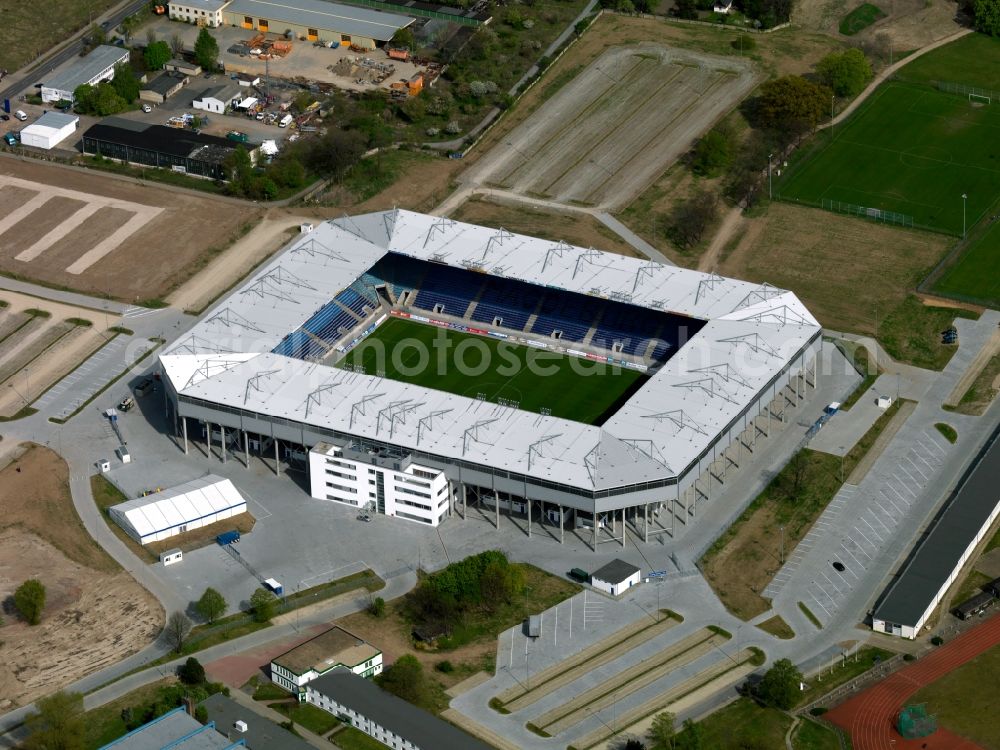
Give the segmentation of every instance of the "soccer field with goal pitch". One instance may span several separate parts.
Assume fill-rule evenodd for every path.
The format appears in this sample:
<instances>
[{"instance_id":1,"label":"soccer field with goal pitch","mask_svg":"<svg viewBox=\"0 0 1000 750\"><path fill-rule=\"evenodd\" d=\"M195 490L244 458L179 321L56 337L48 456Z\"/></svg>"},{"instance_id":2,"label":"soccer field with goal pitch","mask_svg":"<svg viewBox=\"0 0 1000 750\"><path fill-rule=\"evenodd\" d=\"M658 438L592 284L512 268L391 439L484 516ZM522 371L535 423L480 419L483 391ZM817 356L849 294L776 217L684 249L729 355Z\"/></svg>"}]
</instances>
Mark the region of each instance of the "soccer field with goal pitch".
<instances>
[{"instance_id":1,"label":"soccer field with goal pitch","mask_svg":"<svg viewBox=\"0 0 1000 750\"><path fill-rule=\"evenodd\" d=\"M990 211L1000 195L1000 102L970 101L969 97L941 92L926 85L890 83L880 88L875 95L844 123L819 136L814 148L805 150L782 176L776 179L773 192L783 200L820 206L825 201L835 201L911 216L913 225L961 236L964 224L969 229Z\"/></svg>"},{"instance_id":2,"label":"soccer field with goal pitch","mask_svg":"<svg viewBox=\"0 0 1000 750\"><path fill-rule=\"evenodd\" d=\"M524 410L540 413L546 409L554 416L589 424L601 424L644 383L648 376L641 372L516 344L497 339L394 318L387 321L339 362L338 366L364 370L368 374L383 374L388 378L473 398L480 397L493 403L506 402Z\"/></svg>"}]
</instances>

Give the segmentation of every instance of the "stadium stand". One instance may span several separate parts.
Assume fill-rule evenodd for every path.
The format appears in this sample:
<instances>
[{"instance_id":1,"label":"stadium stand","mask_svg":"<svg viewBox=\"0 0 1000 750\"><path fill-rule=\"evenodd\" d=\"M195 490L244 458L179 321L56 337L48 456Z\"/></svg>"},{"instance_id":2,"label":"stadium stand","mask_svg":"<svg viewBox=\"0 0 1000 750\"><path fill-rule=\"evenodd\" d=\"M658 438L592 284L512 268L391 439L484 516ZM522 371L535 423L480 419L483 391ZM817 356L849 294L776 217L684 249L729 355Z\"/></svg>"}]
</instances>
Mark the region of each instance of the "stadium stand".
<instances>
[{"instance_id":1,"label":"stadium stand","mask_svg":"<svg viewBox=\"0 0 1000 750\"><path fill-rule=\"evenodd\" d=\"M357 319L333 301L324 305L321 309L302 325L301 329L310 333L327 343L332 343L340 337L340 327L352 327L357 324ZM344 294L349 290L344 291L338 297Z\"/></svg>"},{"instance_id":2,"label":"stadium stand","mask_svg":"<svg viewBox=\"0 0 1000 750\"><path fill-rule=\"evenodd\" d=\"M326 350L306 333L300 329L293 332L284 338L272 351L273 353L303 360L317 358L325 354Z\"/></svg>"},{"instance_id":3,"label":"stadium stand","mask_svg":"<svg viewBox=\"0 0 1000 750\"><path fill-rule=\"evenodd\" d=\"M464 318L471 303L477 296L483 285L484 277L465 270L441 265L430 268L412 305L424 310L433 311L437 305L441 305L445 313Z\"/></svg>"},{"instance_id":4,"label":"stadium stand","mask_svg":"<svg viewBox=\"0 0 1000 750\"><path fill-rule=\"evenodd\" d=\"M581 295L553 292L547 292L543 297L531 331L548 337L558 330L562 332L560 338L571 341L582 342L589 332L599 308L599 301Z\"/></svg>"},{"instance_id":5,"label":"stadium stand","mask_svg":"<svg viewBox=\"0 0 1000 750\"><path fill-rule=\"evenodd\" d=\"M490 323L496 318L502 318L502 326L509 329L523 331L530 316L538 304L538 290L525 283L493 278L487 280L473 313L472 320Z\"/></svg>"},{"instance_id":6,"label":"stadium stand","mask_svg":"<svg viewBox=\"0 0 1000 750\"><path fill-rule=\"evenodd\" d=\"M615 343L622 343L622 353L632 355L642 355L648 347L649 341L658 333L663 324L663 314L619 303L608 302L604 304L604 312L596 326L594 335L591 340L591 345L611 349Z\"/></svg>"},{"instance_id":7,"label":"stadium stand","mask_svg":"<svg viewBox=\"0 0 1000 750\"><path fill-rule=\"evenodd\" d=\"M374 302L361 294L352 285L336 295L335 300L348 309L355 313L358 317L363 319L366 315L364 309L366 305L369 307L377 306Z\"/></svg>"}]
</instances>

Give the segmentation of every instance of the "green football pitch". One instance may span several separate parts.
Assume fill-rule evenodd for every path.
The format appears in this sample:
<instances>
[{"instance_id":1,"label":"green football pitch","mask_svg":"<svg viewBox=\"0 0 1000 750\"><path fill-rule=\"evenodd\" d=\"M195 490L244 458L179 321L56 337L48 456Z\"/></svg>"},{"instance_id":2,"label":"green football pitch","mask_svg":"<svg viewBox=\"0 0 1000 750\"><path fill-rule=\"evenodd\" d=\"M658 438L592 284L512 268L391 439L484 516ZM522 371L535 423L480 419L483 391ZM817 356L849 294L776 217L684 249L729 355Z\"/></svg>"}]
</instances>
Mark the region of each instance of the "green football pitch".
<instances>
[{"instance_id":1,"label":"green football pitch","mask_svg":"<svg viewBox=\"0 0 1000 750\"><path fill-rule=\"evenodd\" d=\"M974 239L954 264L943 273L933 286L933 291L946 295L950 295L1000 310L1000 247L1000 220L991 222L984 232Z\"/></svg>"},{"instance_id":2,"label":"green football pitch","mask_svg":"<svg viewBox=\"0 0 1000 750\"><path fill-rule=\"evenodd\" d=\"M978 105L961 96L943 93L926 85L891 83L885 85L849 120L820 135L814 148L804 151L784 174L775 180L774 193L784 200L821 206L825 199L912 216L913 225L961 236L964 223L969 230L992 209L1000 194L1000 101Z\"/></svg>"},{"instance_id":3,"label":"green football pitch","mask_svg":"<svg viewBox=\"0 0 1000 750\"><path fill-rule=\"evenodd\" d=\"M538 413L547 408L553 416L589 424L601 424L648 379L641 372L485 337L395 318L387 321L337 364L341 367L362 368L367 374L382 374L388 378L473 398L480 397L493 403L506 402L516 404L521 409Z\"/></svg>"}]
</instances>

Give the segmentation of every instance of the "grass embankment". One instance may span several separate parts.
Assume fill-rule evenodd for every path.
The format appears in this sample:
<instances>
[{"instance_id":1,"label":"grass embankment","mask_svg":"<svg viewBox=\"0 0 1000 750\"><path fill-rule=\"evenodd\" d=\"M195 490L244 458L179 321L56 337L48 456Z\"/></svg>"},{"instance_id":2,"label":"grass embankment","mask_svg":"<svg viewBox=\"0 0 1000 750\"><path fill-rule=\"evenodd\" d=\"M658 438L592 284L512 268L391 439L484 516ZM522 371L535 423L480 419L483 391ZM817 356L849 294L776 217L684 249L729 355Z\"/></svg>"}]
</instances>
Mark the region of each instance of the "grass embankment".
<instances>
[{"instance_id":1,"label":"grass embankment","mask_svg":"<svg viewBox=\"0 0 1000 750\"><path fill-rule=\"evenodd\" d=\"M863 380L841 405L842 410L849 410L874 383L881 371L875 366L866 347L853 341L838 339L834 343L852 363L855 368L862 375Z\"/></svg>"},{"instance_id":2,"label":"grass embankment","mask_svg":"<svg viewBox=\"0 0 1000 750\"><path fill-rule=\"evenodd\" d=\"M352 727L345 726L344 728L332 734L329 739L338 747L342 750L385 750L385 745L359 730Z\"/></svg>"},{"instance_id":3,"label":"grass embankment","mask_svg":"<svg viewBox=\"0 0 1000 750\"><path fill-rule=\"evenodd\" d=\"M860 647L856 653L846 658L829 668L825 668L821 673L807 680L807 689L800 694L798 706L806 706L839 687L853 680L878 664L886 661L895 654L890 651L875 647Z\"/></svg>"},{"instance_id":4,"label":"grass embankment","mask_svg":"<svg viewBox=\"0 0 1000 750\"><path fill-rule=\"evenodd\" d=\"M785 736L794 721L789 714L776 709L762 707L748 698L742 697L697 723L703 732L700 747L716 750L743 750L747 748L785 748ZM800 728L793 738L792 746L794 750L840 750L840 744L834 730L806 720L811 726L807 729Z\"/></svg>"},{"instance_id":5,"label":"grass embankment","mask_svg":"<svg viewBox=\"0 0 1000 750\"><path fill-rule=\"evenodd\" d=\"M158 557L131 537L117 524L111 518L107 509L113 506L126 502L130 499L103 475L97 474L90 477L91 490L95 503L100 511L103 518L113 533L141 560L147 563L153 563L158 561Z\"/></svg>"},{"instance_id":6,"label":"grass embankment","mask_svg":"<svg viewBox=\"0 0 1000 750\"><path fill-rule=\"evenodd\" d=\"M758 628L780 639L791 639L795 637L795 633L785 620L779 614L759 624Z\"/></svg>"},{"instance_id":7,"label":"grass embankment","mask_svg":"<svg viewBox=\"0 0 1000 750\"><path fill-rule=\"evenodd\" d=\"M842 19L839 25L839 33L849 36L853 36L887 15L880 8L870 3L865 3L855 8Z\"/></svg>"},{"instance_id":8,"label":"grass embankment","mask_svg":"<svg viewBox=\"0 0 1000 750\"><path fill-rule=\"evenodd\" d=\"M946 367L958 346L943 344L941 333L953 324L954 318L978 319L979 315L969 310L924 306L916 296L911 295L884 319L879 321L878 340L893 359L920 367L938 371Z\"/></svg>"},{"instance_id":9,"label":"grass embankment","mask_svg":"<svg viewBox=\"0 0 1000 750\"><path fill-rule=\"evenodd\" d=\"M782 564L780 539L784 538L784 552L786 561L842 485L843 481L865 456L900 407L902 400L897 400L843 458L807 449L796 454L729 528L711 546L699 563L706 577L727 608L737 616L747 620L767 610L770 604L761 594Z\"/></svg>"},{"instance_id":10,"label":"grass embankment","mask_svg":"<svg viewBox=\"0 0 1000 750\"><path fill-rule=\"evenodd\" d=\"M1000 384L1000 355L996 355L989 360L961 398L953 410L963 414L975 416L981 416L992 403L997 396Z\"/></svg>"},{"instance_id":11,"label":"grass embankment","mask_svg":"<svg viewBox=\"0 0 1000 750\"><path fill-rule=\"evenodd\" d=\"M822 629L822 624L808 606L803 602L798 602L797 606L800 610L817 629Z\"/></svg>"},{"instance_id":12,"label":"grass embankment","mask_svg":"<svg viewBox=\"0 0 1000 750\"><path fill-rule=\"evenodd\" d=\"M958 434L954 427L946 423L941 423L939 422L934 425L938 432L950 443L954 444L958 438Z\"/></svg>"},{"instance_id":13,"label":"grass embankment","mask_svg":"<svg viewBox=\"0 0 1000 750\"><path fill-rule=\"evenodd\" d=\"M337 717L330 713L311 704L299 702L297 698L293 698L288 701L269 704L271 708L286 716L295 724L300 725L311 732L322 736L331 731L340 723Z\"/></svg>"},{"instance_id":14,"label":"grass embankment","mask_svg":"<svg viewBox=\"0 0 1000 750\"><path fill-rule=\"evenodd\" d=\"M996 696L1000 694L1000 646L995 646L979 656L950 671L937 681L923 688L910 698L909 703L926 703L929 713L936 715L940 725L984 748L1000 747L1000 722L982 720L996 707Z\"/></svg>"}]
</instances>

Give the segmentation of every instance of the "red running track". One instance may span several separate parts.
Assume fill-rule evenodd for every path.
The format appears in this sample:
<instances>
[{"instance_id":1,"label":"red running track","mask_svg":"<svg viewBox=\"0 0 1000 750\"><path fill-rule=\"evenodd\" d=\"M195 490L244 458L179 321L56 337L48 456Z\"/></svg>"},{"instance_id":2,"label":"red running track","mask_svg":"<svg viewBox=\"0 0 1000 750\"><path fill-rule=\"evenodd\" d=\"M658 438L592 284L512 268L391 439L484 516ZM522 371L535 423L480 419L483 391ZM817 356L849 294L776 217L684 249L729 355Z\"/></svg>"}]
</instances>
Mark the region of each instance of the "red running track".
<instances>
[{"instance_id":1,"label":"red running track","mask_svg":"<svg viewBox=\"0 0 1000 750\"><path fill-rule=\"evenodd\" d=\"M905 740L898 733L895 726L898 714L909 698L921 688L932 683L992 647L1000 644L1000 616L994 616L982 624L969 630L910 665L830 711L824 717L850 733L855 750L981 750L978 745L941 728L931 736L916 740Z\"/></svg>"}]
</instances>

